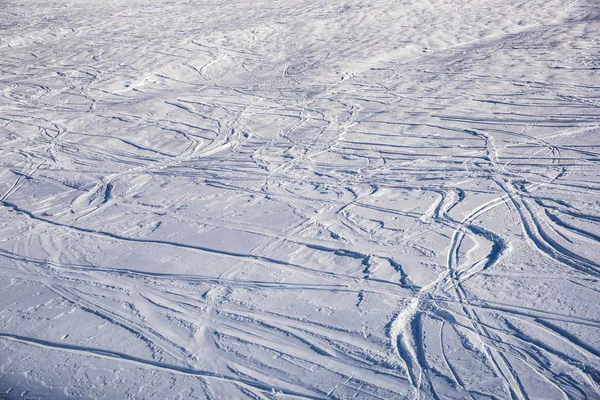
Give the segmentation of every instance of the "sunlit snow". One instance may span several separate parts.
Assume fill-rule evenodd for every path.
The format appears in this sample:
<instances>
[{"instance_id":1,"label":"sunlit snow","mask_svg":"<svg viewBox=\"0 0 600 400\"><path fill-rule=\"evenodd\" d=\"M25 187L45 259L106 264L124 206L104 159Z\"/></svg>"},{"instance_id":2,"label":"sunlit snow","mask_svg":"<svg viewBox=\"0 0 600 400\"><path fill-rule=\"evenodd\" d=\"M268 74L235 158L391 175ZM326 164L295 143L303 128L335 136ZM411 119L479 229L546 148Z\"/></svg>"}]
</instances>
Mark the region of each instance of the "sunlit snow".
<instances>
[{"instance_id":1,"label":"sunlit snow","mask_svg":"<svg viewBox=\"0 0 600 400\"><path fill-rule=\"evenodd\" d=\"M0 398L57 399L600 399L600 5L599 1L519 0L234 0L0 0Z\"/></svg>"}]
</instances>

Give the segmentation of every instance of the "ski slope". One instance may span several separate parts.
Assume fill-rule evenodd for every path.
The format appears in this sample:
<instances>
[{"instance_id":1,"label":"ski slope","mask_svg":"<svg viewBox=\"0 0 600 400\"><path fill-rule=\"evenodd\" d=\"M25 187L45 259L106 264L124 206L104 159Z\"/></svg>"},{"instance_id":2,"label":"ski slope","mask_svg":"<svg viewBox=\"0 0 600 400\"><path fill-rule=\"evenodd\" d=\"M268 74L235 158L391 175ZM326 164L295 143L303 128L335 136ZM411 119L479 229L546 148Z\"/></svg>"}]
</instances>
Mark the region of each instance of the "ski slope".
<instances>
[{"instance_id":1,"label":"ski slope","mask_svg":"<svg viewBox=\"0 0 600 400\"><path fill-rule=\"evenodd\" d=\"M179 0L0 0L0 398L89 399L599 399L600 391L600 5L597 0L342 0L269 1Z\"/></svg>"}]
</instances>

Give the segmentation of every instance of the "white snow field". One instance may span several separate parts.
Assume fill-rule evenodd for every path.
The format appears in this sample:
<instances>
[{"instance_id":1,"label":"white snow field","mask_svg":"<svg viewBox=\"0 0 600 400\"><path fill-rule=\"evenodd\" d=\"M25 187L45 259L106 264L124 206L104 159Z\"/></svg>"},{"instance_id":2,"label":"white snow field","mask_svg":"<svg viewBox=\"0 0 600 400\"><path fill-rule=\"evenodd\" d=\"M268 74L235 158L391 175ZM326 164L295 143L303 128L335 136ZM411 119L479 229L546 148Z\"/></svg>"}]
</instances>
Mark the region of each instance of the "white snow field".
<instances>
[{"instance_id":1,"label":"white snow field","mask_svg":"<svg viewBox=\"0 0 600 400\"><path fill-rule=\"evenodd\" d=\"M0 0L0 399L544 399L600 399L600 3L596 1L534 0Z\"/></svg>"}]
</instances>

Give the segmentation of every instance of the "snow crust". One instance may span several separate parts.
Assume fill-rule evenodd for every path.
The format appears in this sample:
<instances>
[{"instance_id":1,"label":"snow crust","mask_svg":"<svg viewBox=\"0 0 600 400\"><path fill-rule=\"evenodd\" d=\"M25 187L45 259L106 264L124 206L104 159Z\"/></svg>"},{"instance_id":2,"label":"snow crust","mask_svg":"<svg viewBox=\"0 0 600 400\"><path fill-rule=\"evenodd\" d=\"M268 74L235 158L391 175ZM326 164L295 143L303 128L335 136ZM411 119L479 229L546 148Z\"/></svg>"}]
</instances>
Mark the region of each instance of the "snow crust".
<instances>
[{"instance_id":1,"label":"snow crust","mask_svg":"<svg viewBox=\"0 0 600 400\"><path fill-rule=\"evenodd\" d=\"M180 399L600 399L600 5L597 1L519 0L269 0L245 1L5 0L0 5L0 398Z\"/></svg>"}]
</instances>

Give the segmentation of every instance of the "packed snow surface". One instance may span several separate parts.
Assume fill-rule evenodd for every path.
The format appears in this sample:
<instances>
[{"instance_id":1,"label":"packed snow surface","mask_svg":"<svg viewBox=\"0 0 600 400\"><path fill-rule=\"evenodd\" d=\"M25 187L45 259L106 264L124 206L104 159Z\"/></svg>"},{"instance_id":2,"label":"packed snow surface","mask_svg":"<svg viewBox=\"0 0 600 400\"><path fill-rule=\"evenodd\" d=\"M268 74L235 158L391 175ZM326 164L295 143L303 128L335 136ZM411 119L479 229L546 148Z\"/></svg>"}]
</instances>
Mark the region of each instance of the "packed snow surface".
<instances>
[{"instance_id":1,"label":"packed snow surface","mask_svg":"<svg viewBox=\"0 0 600 400\"><path fill-rule=\"evenodd\" d=\"M600 3L581 0L230 0L0 0L0 398L172 399L600 399Z\"/></svg>"}]
</instances>

